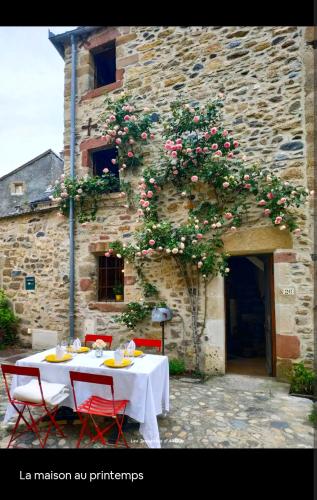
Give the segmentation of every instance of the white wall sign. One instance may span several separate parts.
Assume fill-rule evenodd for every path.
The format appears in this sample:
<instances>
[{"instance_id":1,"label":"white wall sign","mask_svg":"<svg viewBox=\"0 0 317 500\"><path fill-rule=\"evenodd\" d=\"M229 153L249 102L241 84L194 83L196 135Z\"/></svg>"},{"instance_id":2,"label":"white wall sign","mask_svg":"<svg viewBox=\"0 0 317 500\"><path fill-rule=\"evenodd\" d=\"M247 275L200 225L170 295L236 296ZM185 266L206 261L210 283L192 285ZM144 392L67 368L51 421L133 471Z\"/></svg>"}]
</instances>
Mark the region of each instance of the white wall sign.
<instances>
[{"instance_id":1,"label":"white wall sign","mask_svg":"<svg viewBox=\"0 0 317 500\"><path fill-rule=\"evenodd\" d=\"M284 287L286 288L281 288L280 290L283 295L295 295L295 288L293 287Z\"/></svg>"}]
</instances>

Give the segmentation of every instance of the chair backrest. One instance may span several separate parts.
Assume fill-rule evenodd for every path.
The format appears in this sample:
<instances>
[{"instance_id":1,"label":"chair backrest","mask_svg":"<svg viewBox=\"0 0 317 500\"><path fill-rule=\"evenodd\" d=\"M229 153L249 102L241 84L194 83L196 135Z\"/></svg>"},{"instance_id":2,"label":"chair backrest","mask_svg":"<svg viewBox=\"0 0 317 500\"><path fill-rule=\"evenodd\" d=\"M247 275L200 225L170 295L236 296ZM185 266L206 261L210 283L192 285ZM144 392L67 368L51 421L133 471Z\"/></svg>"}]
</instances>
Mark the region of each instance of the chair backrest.
<instances>
[{"instance_id":1,"label":"chair backrest","mask_svg":"<svg viewBox=\"0 0 317 500\"><path fill-rule=\"evenodd\" d=\"M136 347L143 347L141 346L148 347L154 347L160 352L161 352L162 346L162 341L159 339L151 339L137 338L132 339L134 340Z\"/></svg>"},{"instance_id":2,"label":"chair backrest","mask_svg":"<svg viewBox=\"0 0 317 500\"><path fill-rule=\"evenodd\" d=\"M12 400L8 383L7 378L6 379L7 374L13 375L17 375L33 377L37 378L39 385L43 403L45 406L45 402L41 382L40 376L40 372L39 368L33 367L18 366L16 365L1 364L1 368L3 375L5 383L6 390L8 397L9 401L12 402Z\"/></svg>"},{"instance_id":3,"label":"chair backrest","mask_svg":"<svg viewBox=\"0 0 317 500\"><path fill-rule=\"evenodd\" d=\"M70 371L69 373L73 392L75 405L77 410L77 403L75 391L74 382L83 382L97 384L107 385L111 387L112 400L114 401L113 376L111 376L94 374L82 372L78 372Z\"/></svg>"},{"instance_id":4,"label":"chair backrest","mask_svg":"<svg viewBox=\"0 0 317 500\"><path fill-rule=\"evenodd\" d=\"M100 339L109 344L109 349L111 349L111 348L113 337L109 335L97 334L88 334L86 335L85 336L85 347L88 341L89 342L94 342L99 339Z\"/></svg>"}]
</instances>

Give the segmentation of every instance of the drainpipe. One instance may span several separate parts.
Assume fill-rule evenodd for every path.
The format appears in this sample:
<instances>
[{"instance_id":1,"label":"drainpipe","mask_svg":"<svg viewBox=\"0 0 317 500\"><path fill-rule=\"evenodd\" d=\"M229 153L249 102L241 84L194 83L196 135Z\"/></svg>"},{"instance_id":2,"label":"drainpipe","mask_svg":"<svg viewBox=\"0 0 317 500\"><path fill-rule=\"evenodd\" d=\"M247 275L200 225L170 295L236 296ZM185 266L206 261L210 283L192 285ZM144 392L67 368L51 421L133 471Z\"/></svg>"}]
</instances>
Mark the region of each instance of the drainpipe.
<instances>
[{"instance_id":1,"label":"drainpipe","mask_svg":"<svg viewBox=\"0 0 317 500\"><path fill-rule=\"evenodd\" d=\"M75 35L71 35L71 91L70 114L70 176L72 180L75 176L75 143L76 145L75 124L76 98L76 70L77 48L76 39ZM75 222L74 218L75 200L70 197L69 226L70 250L70 256L69 263L70 267L69 274L70 287L69 296L69 333L71 338L74 338L74 332L75 288Z\"/></svg>"}]
</instances>

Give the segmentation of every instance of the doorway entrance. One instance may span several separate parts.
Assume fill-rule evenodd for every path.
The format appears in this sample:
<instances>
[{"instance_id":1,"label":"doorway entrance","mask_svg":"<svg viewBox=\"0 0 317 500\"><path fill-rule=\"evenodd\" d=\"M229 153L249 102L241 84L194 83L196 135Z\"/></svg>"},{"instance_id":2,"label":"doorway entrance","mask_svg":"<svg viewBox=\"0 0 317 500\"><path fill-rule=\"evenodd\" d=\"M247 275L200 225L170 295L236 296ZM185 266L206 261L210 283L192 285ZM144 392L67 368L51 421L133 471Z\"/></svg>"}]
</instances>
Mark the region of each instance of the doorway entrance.
<instances>
[{"instance_id":1,"label":"doorway entrance","mask_svg":"<svg viewBox=\"0 0 317 500\"><path fill-rule=\"evenodd\" d=\"M273 256L260 254L232 257L229 260L230 273L225 279L226 327L226 372L262 376L275 376L275 327L274 304L273 263Z\"/></svg>"}]
</instances>

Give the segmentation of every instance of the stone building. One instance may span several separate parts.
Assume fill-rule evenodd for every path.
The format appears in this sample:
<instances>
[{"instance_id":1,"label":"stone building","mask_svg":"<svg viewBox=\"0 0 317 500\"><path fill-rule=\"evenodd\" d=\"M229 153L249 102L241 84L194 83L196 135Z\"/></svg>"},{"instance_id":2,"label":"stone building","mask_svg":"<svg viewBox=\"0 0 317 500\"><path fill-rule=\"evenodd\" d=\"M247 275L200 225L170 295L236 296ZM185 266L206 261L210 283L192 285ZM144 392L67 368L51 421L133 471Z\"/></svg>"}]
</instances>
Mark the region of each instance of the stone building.
<instances>
[{"instance_id":1,"label":"stone building","mask_svg":"<svg viewBox=\"0 0 317 500\"><path fill-rule=\"evenodd\" d=\"M104 108L104 97L127 91L144 106L150 105L159 114L168 111L170 102L178 98L203 102L216 97L219 92L225 92L224 125L235 132L248 163L259 161L286 180L313 188L313 124L313 47L308 43L314 39L314 28L296 27L85 27L60 35L50 34L50 40L65 60L65 119L64 146L65 173L70 170L71 76L72 61L71 38L76 42L76 124L75 169L78 176L96 174L96 154L106 149L94 126ZM308 365L313 363L313 229L312 203L307 203L300 211L301 236L297 238L262 221L255 223L251 220L236 233L225 236L225 248L232 256L230 278L217 277L208 285L206 324L203 343L203 370L220 374L233 369L243 373L260 373L286 378L294 361L304 360ZM34 216L20 216L0 221L0 233L2 237L0 282L10 295L17 313L23 316L21 335L26 342L29 328L50 328L65 336L68 331L68 221L51 208L40 211ZM117 192L105 196L95 222L84 226L75 223L75 329L78 336L94 331L113 334L115 346L134 335L113 321L113 316L125 309L127 302L141 298L141 288L132 264L124 263L124 302L114 302L106 289L101 292L98 284L105 273L103 256L112 240L131 241L136 225L136 212L126 207ZM191 316L183 281L171 259L163 263L153 263L150 273L151 282L158 285L162 297L174 311L174 317L166 326L166 350L172 357L185 356L188 368L192 367ZM38 286L33 292L24 290L21 277L11 275L19 257L27 271L34 273ZM182 219L184 211L174 203L172 190L164 193L167 216ZM154 323L144 321L137 330L138 336L160 337L160 326ZM132 185L136 186L139 178L129 174ZM42 238L35 237L38 231L46 233ZM155 155L155 143L150 154Z\"/></svg>"},{"instance_id":2,"label":"stone building","mask_svg":"<svg viewBox=\"0 0 317 500\"><path fill-rule=\"evenodd\" d=\"M60 176L63 172L63 160L51 150L48 150L14 170L0 178L0 217L14 215L36 208L36 204L50 201L50 187L53 188L54 183Z\"/></svg>"}]
</instances>

